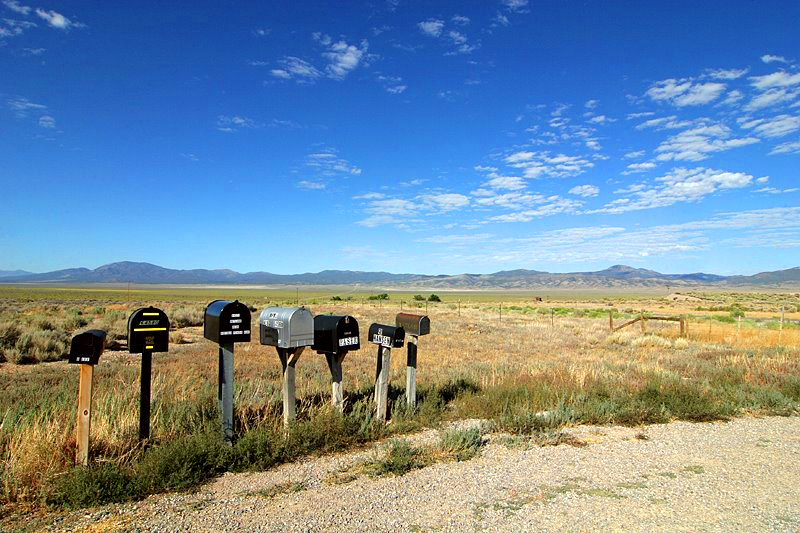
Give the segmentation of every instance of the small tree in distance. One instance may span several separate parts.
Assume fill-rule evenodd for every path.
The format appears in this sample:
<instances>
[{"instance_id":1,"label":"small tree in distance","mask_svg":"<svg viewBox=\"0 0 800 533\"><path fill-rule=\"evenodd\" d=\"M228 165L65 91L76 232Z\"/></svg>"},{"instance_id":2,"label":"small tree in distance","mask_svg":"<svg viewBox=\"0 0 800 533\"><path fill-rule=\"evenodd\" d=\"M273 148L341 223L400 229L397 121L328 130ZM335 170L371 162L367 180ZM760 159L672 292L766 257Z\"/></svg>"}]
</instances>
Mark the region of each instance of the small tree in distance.
<instances>
[{"instance_id":1,"label":"small tree in distance","mask_svg":"<svg viewBox=\"0 0 800 533\"><path fill-rule=\"evenodd\" d=\"M428 301L433 302L441 302L441 300L439 296L435 294L431 294L428 298Z\"/></svg>"}]
</instances>

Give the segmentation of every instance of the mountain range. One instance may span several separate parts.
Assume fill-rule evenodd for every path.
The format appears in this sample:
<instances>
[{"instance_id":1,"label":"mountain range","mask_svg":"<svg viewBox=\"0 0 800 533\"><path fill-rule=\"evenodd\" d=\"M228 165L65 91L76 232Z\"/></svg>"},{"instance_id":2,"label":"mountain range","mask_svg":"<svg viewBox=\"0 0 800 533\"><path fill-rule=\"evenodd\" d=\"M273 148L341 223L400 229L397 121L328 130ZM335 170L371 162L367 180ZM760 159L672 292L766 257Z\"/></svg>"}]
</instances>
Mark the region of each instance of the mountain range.
<instances>
[{"instance_id":1,"label":"mountain range","mask_svg":"<svg viewBox=\"0 0 800 533\"><path fill-rule=\"evenodd\" d=\"M651 270L621 265L616 265L601 271L586 272L554 273L522 269L496 272L491 274L429 275L337 270L326 270L316 273L284 275L265 272L240 273L225 269L218 270L196 269L186 270L170 269L147 263L126 261L107 264L92 270L87 268L73 268L38 274L21 271L0 271L0 283L56 283L61 284L114 283L161 284L203 284L288 285L354 285L403 288L480 289L612 288L669 286L678 287L720 286L787 287L800 287L800 267L745 276L723 276L705 273L665 274Z\"/></svg>"}]
</instances>

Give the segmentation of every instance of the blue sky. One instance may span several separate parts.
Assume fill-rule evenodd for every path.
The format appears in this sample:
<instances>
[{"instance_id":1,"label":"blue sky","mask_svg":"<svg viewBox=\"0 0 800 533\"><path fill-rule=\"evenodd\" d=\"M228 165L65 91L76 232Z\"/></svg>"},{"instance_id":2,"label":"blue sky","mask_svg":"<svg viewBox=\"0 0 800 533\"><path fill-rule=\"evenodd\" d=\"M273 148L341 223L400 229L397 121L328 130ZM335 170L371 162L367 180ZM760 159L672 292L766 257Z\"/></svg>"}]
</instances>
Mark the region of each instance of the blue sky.
<instances>
[{"instance_id":1,"label":"blue sky","mask_svg":"<svg viewBox=\"0 0 800 533\"><path fill-rule=\"evenodd\" d=\"M331 268L423 273L489 272L519 268L564 272L601 269L617 262L669 272L749 273L800 266L800 2L563 2L512 0L461 2L310 2L186 3L170 8L159 2L112 3L0 0L0 184L3 194L0 227L0 268L42 271L125 260L146 261L173 268L229 268L240 271L305 272Z\"/></svg>"}]
</instances>

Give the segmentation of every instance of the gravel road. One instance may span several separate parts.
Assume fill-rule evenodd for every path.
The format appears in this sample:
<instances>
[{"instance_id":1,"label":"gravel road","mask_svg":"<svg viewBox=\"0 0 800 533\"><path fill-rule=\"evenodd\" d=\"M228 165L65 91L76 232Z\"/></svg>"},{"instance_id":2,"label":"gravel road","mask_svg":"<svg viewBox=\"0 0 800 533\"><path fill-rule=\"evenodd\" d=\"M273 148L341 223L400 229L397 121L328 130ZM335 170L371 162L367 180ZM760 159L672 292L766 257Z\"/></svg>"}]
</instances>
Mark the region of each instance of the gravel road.
<instances>
[{"instance_id":1,"label":"gravel road","mask_svg":"<svg viewBox=\"0 0 800 533\"><path fill-rule=\"evenodd\" d=\"M137 503L111 506L62 518L52 529L107 531L383 531L395 530L566 531L624 530L629 531L800 531L800 417L738 418L728 423L674 423L637 428L581 426L567 430L582 445L534 446L512 442L500 435L487 435L488 442L480 456L469 461L440 463L397 477L372 478L358 473L358 465L376 456L382 448L308 459L261 473L225 475L195 493L154 496ZM418 444L437 442L438 433L432 430L408 438ZM277 486L285 488L274 495L269 495Z\"/></svg>"}]
</instances>

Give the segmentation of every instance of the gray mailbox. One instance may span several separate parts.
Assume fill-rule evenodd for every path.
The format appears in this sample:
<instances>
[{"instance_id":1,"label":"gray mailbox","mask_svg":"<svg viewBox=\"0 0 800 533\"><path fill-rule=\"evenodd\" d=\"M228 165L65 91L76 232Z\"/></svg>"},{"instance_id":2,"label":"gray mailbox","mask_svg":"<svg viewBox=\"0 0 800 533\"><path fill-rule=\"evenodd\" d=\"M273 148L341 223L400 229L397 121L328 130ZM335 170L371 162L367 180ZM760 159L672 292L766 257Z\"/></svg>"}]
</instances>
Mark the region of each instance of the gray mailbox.
<instances>
[{"instance_id":1,"label":"gray mailbox","mask_svg":"<svg viewBox=\"0 0 800 533\"><path fill-rule=\"evenodd\" d=\"M407 369L406 394L407 406L414 407L416 403L416 384L417 352L419 337L430 333L430 318L424 315L417 315L409 313L400 313L396 315L396 325L403 328L409 336L407 344Z\"/></svg>"},{"instance_id":2,"label":"gray mailbox","mask_svg":"<svg viewBox=\"0 0 800 533\"><path fill-rule=\"evenodd\" d=\"M296 373L295 366L305 347L313 345L314 339L314 317L310 310L303 307L295 308L272 307L262 310L259 321L260 341L262 345L275 346L282 364L283 376L282 395L284 410L284 424L288 426L296 419L296 408L295 385Z\"/></svg>"},{"instance_id":3,"label":"gray mailbox","mask_svg":"<svg viewBox=\"0 0 800 533\"><path fill-rule=\"evenodd\" d=\"M260 316L259 325L261 344L273 346L280 348L297 348L314 345L314 317L310 310L303 307L297 308L269 307L263 310Z\"/></svg>"}]
</instances>

